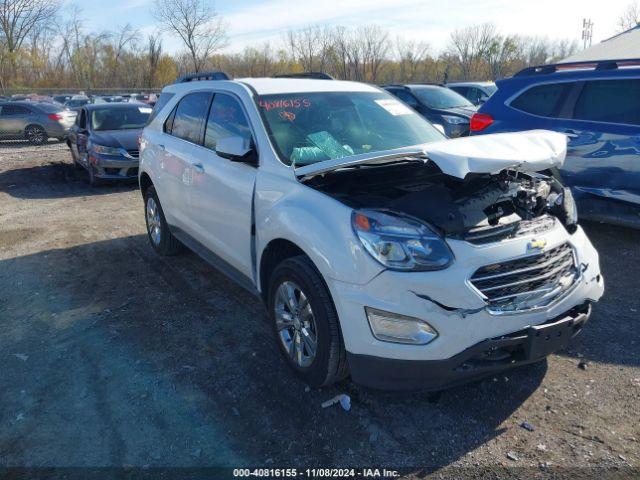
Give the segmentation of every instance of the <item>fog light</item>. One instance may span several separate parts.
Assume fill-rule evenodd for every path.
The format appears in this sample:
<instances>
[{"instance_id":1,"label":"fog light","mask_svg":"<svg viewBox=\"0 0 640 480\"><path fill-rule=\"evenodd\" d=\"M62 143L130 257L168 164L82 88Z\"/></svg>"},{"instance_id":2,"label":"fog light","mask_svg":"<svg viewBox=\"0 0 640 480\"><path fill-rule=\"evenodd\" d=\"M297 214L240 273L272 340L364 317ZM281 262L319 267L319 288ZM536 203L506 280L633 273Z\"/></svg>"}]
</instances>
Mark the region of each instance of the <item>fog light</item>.
<instances>
[{"instance_id":1,"label":"fog light","mask_svg":"<svg viewBox=\"0 0 640 480\"><path fill-rule=\"evenodd\" d=\"M384 311L369 307L365 307L367 318L374 337L382 341L407 344L424 345L434 340L438 335L437 331L427 323L422 320L416 318Z\"/></svg>"}]
</instances>

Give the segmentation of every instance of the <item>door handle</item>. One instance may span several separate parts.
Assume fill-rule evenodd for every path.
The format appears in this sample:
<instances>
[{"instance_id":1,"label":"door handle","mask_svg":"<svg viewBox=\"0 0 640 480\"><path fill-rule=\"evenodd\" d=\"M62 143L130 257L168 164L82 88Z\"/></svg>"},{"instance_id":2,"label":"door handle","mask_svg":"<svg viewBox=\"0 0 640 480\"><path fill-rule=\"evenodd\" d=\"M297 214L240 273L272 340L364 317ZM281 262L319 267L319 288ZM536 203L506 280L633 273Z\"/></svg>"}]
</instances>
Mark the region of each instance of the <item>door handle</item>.
<instances>
[{"instance_id":1,"label":"door handle","mask_svg":"<svg viewBox=\"0 0 640 480\"><path fill-rule=\"evenodd\" d=\"M197 164L193 164L193 168L197 173L201 173L201 174L205 172L204 167L201 163L195 163Z\"/></svg>"}]
</instances>

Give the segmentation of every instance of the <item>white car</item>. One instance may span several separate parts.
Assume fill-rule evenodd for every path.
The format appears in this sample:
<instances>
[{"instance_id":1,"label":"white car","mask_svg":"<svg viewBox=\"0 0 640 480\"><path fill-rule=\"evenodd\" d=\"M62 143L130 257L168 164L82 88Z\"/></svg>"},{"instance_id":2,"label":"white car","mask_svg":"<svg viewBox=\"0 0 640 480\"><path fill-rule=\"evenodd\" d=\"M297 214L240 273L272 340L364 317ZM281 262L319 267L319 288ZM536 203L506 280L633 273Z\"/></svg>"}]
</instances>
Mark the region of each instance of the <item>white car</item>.
<instances>
[{"instance_id":1,"label":"white car","mask_svg":"<svg viewBox=\"0 0 640 480\"><path fill-rule=\"evenodd\" d=\"M351 375L353 381L375 388L437 390L540 359L565 345L582 329L603 289L597 253L579 225L571 193L545 172L562 163L566 150L566 136L544 131L494 135L448 140L419 115L380 88L360 83L317 79L251 78L235 80L207 80L216 74L187 76L163 90L149 123L142 133L139 176L150 243L160 255L176 254L184 244L264 300L279 345L289 365L311 386L327 385Z\"/></svg>"}]
</instances>

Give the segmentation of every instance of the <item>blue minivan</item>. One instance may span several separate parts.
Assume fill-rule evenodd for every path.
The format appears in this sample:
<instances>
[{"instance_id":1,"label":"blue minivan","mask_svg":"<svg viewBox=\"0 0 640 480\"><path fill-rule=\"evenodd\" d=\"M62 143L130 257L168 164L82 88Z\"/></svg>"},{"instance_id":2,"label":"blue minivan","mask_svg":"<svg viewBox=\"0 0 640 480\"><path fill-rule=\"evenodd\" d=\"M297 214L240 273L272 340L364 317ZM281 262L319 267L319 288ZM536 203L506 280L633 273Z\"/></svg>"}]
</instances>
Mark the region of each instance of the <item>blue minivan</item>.
<instances>
[{"instance_id":1,"label":"blue minivan","mask_svg":"<svg viewBox=\"0 0 640 480\"><path fill-rule=\"evenodd\" d=\"M472 135L540 129L552 130L566 134L568 138L567 158L559 173L564 183L571 188L578 204L580 217L594 220L640 228L640 59L558 64L527 68L513 76L496 82L498 89L471 119L470 129Z\"/></svg>"}]
</instances>

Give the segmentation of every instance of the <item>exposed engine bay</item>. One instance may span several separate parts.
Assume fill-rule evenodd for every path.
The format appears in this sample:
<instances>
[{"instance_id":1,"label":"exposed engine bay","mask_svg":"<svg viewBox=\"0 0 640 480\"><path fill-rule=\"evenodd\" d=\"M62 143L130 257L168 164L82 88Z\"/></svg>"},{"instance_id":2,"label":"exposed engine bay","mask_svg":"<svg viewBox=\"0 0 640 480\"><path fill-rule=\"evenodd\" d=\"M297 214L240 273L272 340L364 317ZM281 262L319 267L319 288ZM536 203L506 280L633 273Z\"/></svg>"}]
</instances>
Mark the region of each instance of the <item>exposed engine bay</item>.
<instances>
[{"instance_id":1,"label":"exposed engine bay","mask_svg":"<svg viewBox=\"0 0 640 480\"><path fill-rule=\"evenodd\" d=\"M533 225L542 226L541 220L548 219L547 225L554 225L552 217L557 217L571 232L575 227L575 213L570 191L562 186L553 176L513 170L503 170L496 174L469 174L463 179L444 174L434 162L415 161L404 163L370 166L363 165L355 169L336 171L306 180L307 185L320 190L354 208L384 209L404 213L422 220L441 231L445 236L483 242L514 234L520 228Z\"/></svg>"}]
</instances>

